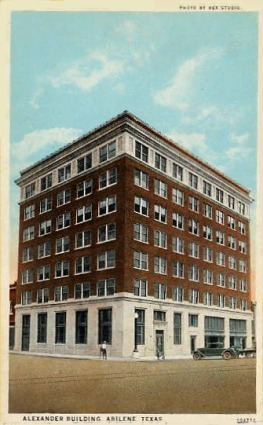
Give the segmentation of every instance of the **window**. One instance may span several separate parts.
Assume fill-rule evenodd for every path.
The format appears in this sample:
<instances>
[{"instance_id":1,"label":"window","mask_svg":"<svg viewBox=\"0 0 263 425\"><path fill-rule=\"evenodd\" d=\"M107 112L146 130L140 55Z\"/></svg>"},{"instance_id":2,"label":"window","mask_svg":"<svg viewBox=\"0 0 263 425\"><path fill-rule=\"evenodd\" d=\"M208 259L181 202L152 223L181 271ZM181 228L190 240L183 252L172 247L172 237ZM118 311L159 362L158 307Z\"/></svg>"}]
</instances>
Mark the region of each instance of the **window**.
<instances>
[{"instance_id":1,"label":"window","mask_svg":"<svg viewBox=\"0 0 263 425\"><path fill-rule=\"evenodd\" d=\"M198 244L194 242L190 242L189 245L189 256L196 258L199 258L199 246Z\"/></svg>"},{"instance_id":2,"label":"window","mask_svg":"<svg viewBox=\"0 0 263 425\"><path fill-rule=\"evenodd\" d=\"M81 207L76 210L76 224L91 220L92 218L92 204L88 204L86 205Z\"/></svg>"},{"instance_id":3,"label":"window","mask_svg":"<svg viewBox=\"0 0 263 425\"><path fill-rule=\"evenodd\" d=\"M111 344L112 334L112 309L100 309L98 312L98 344L102 344L105 340L107 344Z\"/></svg>"},{"instance_id":4,"label":"window","mask_svg":"<svg viewBox=\"0 0 263 425\"><path fill-rule=\"evenodd\" d=\"M144 145L137 141L135 143L135 154L136 158L141 159L143 161L147 163L148 161L148 147Z\"/></svg>"},{"instance_id":5,"label":"window","mask_svg":"<svg viewBox=\"0 0 263 425\"><path fill-rule=\"evenodd\" d=\"M57 194L57 206L60 206L70 202L71 200L71 193L70 189L67 189L62 191Z\"/></svg>"},{"instance_id":6,"label":"window","mask_svg":"<svg viewBox=\"0 0 263 425\"><path fill-rule=\"evenodd\" d=\"M184 276L184 263L177 261L172 263L172 271L173 277L179 278L183 278Z\"/></svg>"},{"instance_id":7,"label":"window","mask_svg":"<svg viewBox=\"0 0 263 425\"><path fill-rule=\"evenodd\" d=\"M216 242L219 244L224 245L225 243L225 236L224 232L218 231L216 231Z\"/></svg>"},{"instance_id":8,"label":"window","mask_svg":"<svg viewBox=\"0 0 263 425\"><path fill-rule=\"evenodd\" d=\"M91 230L85 230L87 231L83 231L76 234L75 244L76 248L77 249L86 247L91 246L92 240L92 235Z\"/></svg>"},{"instance_id":9,"label":"window","mask_svg":"<svg viewBox=\"0 0 263 425\"><path fill-rule=\"evenodd\" d=\"M22 272L22 284L32 283L33 281L33 270L31 269L27 269Z\"/></svg>"},{"instance_id":10,"label":"window","mask_svg":"<svg viewBox=\"0 0 263 425\"><path fill-rule=\"evenodd\" d=\"M246 234L246 226L243 222L239 221L238 224L238 229L241 234Z\"/></svg>"},{"instance_id":11,"label":"window","mask_svg":"<svg viewBox=\"0 0 263 425\"><path fill-rule=\"evenodd\" d=\"M217 285L221 287L225 287L225 274L223 273L218 273L217 276Z\"/></svg>"},{"instance_id":12,"label":"window","mask_svg":"<svg viewBox=\"0 0 263 425\"><path fill-rule=\"evenodd\" d=\"M203 253L203 260L209 262L213 262L213 250L211 248L205 247L204 246Z\"/></svg>"},{"instance_id":13,"label":"window","mask_svg":"<svg viewBox=\"0 0 263 425\"><path fill-rule=\"evenodd\" d=\"M138 251L134 251L133 260L133 267L136 268L144 270L148 270L148 254Z\"/></svg>"},{"instance_id":14,"label":"window","mask_svg":"<svg viewBox=\"0 0 263 425\"><path fill-rule=\"evenodd\" d=\"M89 154L83 157L78 159L77 162L77 170L78 174L84 171L89 170L92 166L92 153L89 153Z\"/></svg>"},{"instance_id":15,"label":"window","mask_svg":"<svg viewBox=\"0 0 263 425\"><path fill-rule=\"evenodd\" d=\"M172 221L173 227L177 228L178 229L183 230L184 226L184 217L181 213L175 212L173 212L172 217Z\"/></svg>"},{"instance_id":16,"label":"window","mask_svg":"<svg viewBox=\"0 0 263 425\"><path fill-rule=\"evenodd\" d=\"M55 338L55 343L58 344L65 344L66 342L66 312L57 312L56 315L56 319Z\"/></svg>"},{"instance_id":17,"label":"window","mask_svg":"<svg viewBox=\"0 0 263 425\"><path fill-rule=\"evenodd\" d=\"M245 204L239 201L238 204L238 211L241 215L245 215Z\"/></svg>"},{"instance_id":18,"label":"window","mask_svg":"<svg viewBox=\"0 0 263 425\"><path fill-rule=\"evenodd\" d=\"M24 229L23 234L23 241L26 241L34 239L34 226L31 226Z\"/></svg>"},{"instance_id":19,"label":"window","mask_svg":"<svg viewBox=\"0 0 263 425\"><path fill-rule=\"evenodd\" d=\"M213 304L213 294L209 292L204 292L203 295L203 304L208 306L212 306Z\"/></svg>"},{"instance_id":20,"label":"window","mask_svg":"<svg viewBox=\"0 0 263 425\"><path fill-rule=\"evenodd\" d=\"M33 204L31 205L30 205L26 207L25 206L24 213L24 220L27 220L35 217L35 205Z\"/></svg>"},{"instance_id":21,"label":"window","mask_svg":"<svg viewBox=\"0 0 263 425\"><path fill-rule=\"evenodd\" d=\"M203 237L208 240L212 240L212 227L210 226L204 225L203 228Z\"/></svg>"},{"instance_id":22,"label":"window","mask_svg":"<svg viewBox=\"0 0 263 425\"><path fill-rule=\"evenodd\" d=\"M23 249L22 256L22 260L23 262L27 262L32 261L34 257L33 254L33 249L32 247L28 247L28 248Z\"/></svg>"},{"instance_id":23,"label":"window","mask_svg":"<svg viewBox=\"0 0 263 425\"><path fill-rule=\"evenodd\" d=\"M161 155L157 153L155 153L155 167L161 171L166 172L167 164L167 159Z\"/></svg>"},{"instance_id":24,"label":"window","mask_svg":"<svg viewBox=\"0 0 263 425\"><path fill-rule=\"evenodd\" d=\"M113 168L111 169L106 171L100 174L99 179L99 189L103 189L107 187L111 186L117 183L117 168Z\"/></svg>"},{"instance_id":25,"label":"window","mask_svg":"<svg viewBox=\"0 0 263 425\"><path fill-rule=\"evenodd\" d=\"M183 206L184 204L184 192L178 189L174 188L172 190L172 198L173 202L174 202L179 205Z\"/></svg>"},{"instance_id":26,"label":"window","mask_svg":"<svg viewBox=\"0 0 263 425\"><path fill-rule=\"evenodd\" d=\"M216 210L216 222L223 225L224 223L225 214L221 211L220 210Z\"/></svg>"},{"instance_id":27,"label":"window","mask_svg":"<svg viewBox=\"0 0 263 425\"><path fill-rule=\"evenodd\" d=\"M80 299L89 298L90 294L90 283L86 282L82 283L77 283L75 286L75 299Z\"/></svg>"},{"instance_id":28,"label":"window","mask_svg":"<svg viewBox=\"0 0 263 425\"><path fill-rule=\"evenodd\" d=\"M228 227L234 230L235 230L236 226L236 222L234 218L234 217L228 215Z\"/></svg>"},{"instance_id":29,"label":"window","mask_svg":"<svg viewBox=\"0 0 263 425\"><path fill-rule=\"evenodd\" d=\"M239 250L240 252L245 254L247 250L247 247L246 242L240 241L239 242Z\"/></svg>"},{"instance_id":30,"label":"window","mask_svg":"<svg viewBox=\"0 0 263 425\"><path fill-rule=\"evenodd\" d=\"M41 179L40 183L41 189L41 191L43 191L51 187L52 185L52 175L51 173L46 176L42 178Z\"/></svg>"},{"instance_id":31,"label":"window","mask_svg":"<svg viewBox=\"0 0 263 425\"><path fill-rule=\"evenodd\" d=\"M164 232L157 230L155 230L154 233L154 242L155 246L162 248L167 248L167 234Z\"/></svg>"},{"instance_id":32,"label":"window","mask_svg":"<svg viewBox=\"0 0 263 425\"><path fill-rule=\"evenodd\" d=\"M189 314L188 317L188 326L191 327L198 327L198 315L193 314Z\"/></svg>"},{"instance_id":33,"label":"window","mask_svg":"<svg viewBox=\"0 0 263 425\"><path fill-rule=\"evenodd\" d=\"M116 141L113 141L105 145L99 149L100 161L100 163L104 162L116 156Z\"/></svg>"},{"instance_id":34,"label":"window","mask_svg":"<svg viewBox=\"0 0 263 425\"><path fill-rule=\"evenodd\" d=\"M149 215L149 204L147 200L143 198L136 196L135 195L134 202L134 211L140 214L147 216Z\"/></svg>"},{"instance_id":35,"label":"window","mask_svg":"<svg viewBox=\"0 0 263 425\"><path fill-rule=\"evenodd\" d=\"M116 239L116 223L111 223L99 227L98 230L98 242L102 243L103 242L108 242L108 241Z\"/></svg>"},{"instance_id":36,"label":"window","mask_svg":"<svg viewBox=\"0 0 263 425\"><path fill-rule=\"evenodd\" d=\"M165 284L159 283L155 283L154 286L154 297L158 299L166 299L167 290L167 286Z\"/></svg>"},{"instance_id":37,"label":"window","mask_svg":"<svg viewBox=\"0 0 263 425\"><path fill-rule=\"evenodd\" d=\"M195 265L190 265L189 268L189 280L192 281L199 281L199 267Z\"/></svg>"},{"instance_id":38,"label":"window","mask_svg":"<svg viewBox=\"0 0 263 425\"><path fill-rule=\"evenodd\" d=\"M182 343L182 322L181 313L174 313L174 345L181 345Z\"/></svg>"},{"instance_id":39,"label":"window","mask_svg":"<svg viewBox=\"0 0 263 425\"><path fill-rule=\"evenodd\" d=\"M69 179L71 178L71 164L69 164L59 169L58 170L58 181L59 183Z\"/></svg>"},{"instance_id":40,"label":"window","mask_svg":"<svg viewBox=\"0 0 263 425\"><path fill-rule=\"evenodd\" d=\"M75 263L75 274L80 274L87 273L91 272L91 257L89 256L84 256L76 258Z\"/></svg>"},{"instance_id":41,"label":"window","mask_svg":"<svg viewBox=\"0 0 263 425\"><path fill-rule=\"evenodd\" d=\"M49 290L48 288L44 288L42 289L38 289L37 292L37 303L47 303L49 300Z\"/></svg>"},{"instance_id":42,"label":"window","mask_svg":"<svg viewBox=\"0 0 263 425\"><path fill-rule=\"evenodd\" d=\"M229 268L232 269L236 269L237 267L236 261L235 257L231 256L229 256Z\"/></svg>"},{"instance_id":43,"label":"window","mask_svg":"<svg viewBox=\"0 0 263 425\"><path fill-rule=\"evenodd\" d=\"M216 264L221 266L225 266L225 254L222 252L217 252L216 259Z\"/></svg>"},{"instance_id":44,"label":"window","mask_svg":"<svg viewBox=\"0 0 263 425\"><path fill-rule=\"evenodd\" d=\"M212 187L211 183L207 182L208 181L203 180L203 193L208 196L211 197L212 195Z\"/></svg>"},{"instance_id":45,"label":"window","mask_svg":"<svg viewBox=\"0 0 263 425\"><path fill-rule=\"evenodd\" d=\"M134 223L134 239L144 243L148 243L148 227L141 224L136 223L135 225Z\"/></svg>"},{"instance_id":46,"label":"window","mask_svg":"<svg viewBox=\"0 0 263 425\"><path fill-rule=\"evenodd\" d=\"M229 276L228 280L229 286L230 289L235 290L237 289L237 280L235 276Z\"/></svg>"},{"instance_id":47,"label":"window","mask_svg":"<svg viewBox=\"0 0 263 425\"><path fill-rule=\"evenodd\" d=\"M147 282L146 280L138 279L134 279L134 295L144 297L148 296L147 295Z\"/></svg>"},{"instance_id":48,"label":"window","mask_svg":"<svg viewBox=\"0 0 263 425\"><path fill-rule=\"evenodd\" d=\"M229 195L228 196L228 207L234 210L235 208L235 198Z\"/></svg>"},{"instance_id":49,"label":"window","mask_svg":"<svg viewBox=\"0 0 263 425\"><path fill-rule=\"evenodd\" d=\"M44 213L52 209L52 198L50 197L46 198L45 198L40 201L40 213Z\"/></svg>"},{"instance_id":50,"label":"window","mask_svg":"<svg viewBox=\"0 0 263 425\"><path fill-rule=\"evenodd\" d=\"M189 209L195 212L199 212L199 200L196 198L192 196L189 196Z\"/></svg>"},{"instance_id":51,"label":"window","mask_svg":"<svg viewBox=\"0 0 263 425\"><path fill-rule=\"evenodd\" d=\"M40 266L37 270L37 280L40 281L49 280L50 278L50 273L51 275L50 269L51 271L50 265L46 265L44 266Z\"/></svg>"},{"instance_id":52,"label":"window","mask_svg":"<svg viewBox=\"0 0 263 425\"><path fill-rule=\"evenodd\" d=\"M173 289L173 300L179 302L183 302L184 298L184 289L182 287L176 286Z\"/></svg>"},{"instance_id":53,"label":"window","mask_svg":"<svg viewBox=\"0 0 263 425\"><path fill-rule=\"evenodd\" d=\"M134 184L141 187L145 189L149 189L149 175L145 172L142 171L138 169L135 169L134 172Z\"/></svg>"},{"instance_id":54,"label":"window","mask_svg":"<svg viewBox=\"0 0 263 425\"><path fill-rule=\"evenodd\" d=\"M116 203L116 195L111 195L99 201L98 206L98 215L100 216L104 215L109 214L116 211L117 206Z\"/></svg>"},{"instance_id":55,"label":"window","mask_svg":"<svg viewBox=\"0 0 263 425\"><path fill-rule=\"evenodd\" d=\"M242 260L239 260L239 271L242 272L246 272L247 270L247 265L246 261Z\"/></svg>"},{"instance_id":56,"label":"window","mask_svg":"<svg viewBox=\"0 0 263 425\"><path fill-rule=\"evenodd\" d=\"M216 189L216 200L221 203L223 204L224 202L224 193L221 189L217 188Z\"/></svg>"},{"instance_id":57,"label":"window","mask_svg":"<svg viewBox=\"0 0 263 425\"><path fill-rule=\"evenodd\" d=\"M226 296L222 294L218 294L218 304L217 302L218 307L224 308L226 305Z\"/></svg>"},{"instance_id":58,"label":"window","mask_svg":"<svg viewBox=\"0 0 263 425\"><path fill-rule=\"evenodd\" d=\"M237 307L237 301L236 297L231 296L229 300L229 305L230 309L236 309Z\"/></svg>"},{"instance_id":59,"label":"window","mask_svg":"<svg viewBox=\"0 0 263 425\"><path fill-rule=\"evenodd\" d=\"M51 219L45 221L41 223L40 222L39 231L39 235L41 236L46 234L51 233Z\"/></svg>"},{"instance_id":60,"label":"window","mask_svg":"<svg viewBox=\"0 0 263 425\"><path fill-rule=\"evenodd\" d=\"M61 286L55 287L54 293L55 297L55 301L59 302L60 301L64 301L68 299L69 293L69 289L67 285L65 286Z\"/></svg>"},{"instance_id":61,"label":"window","mask_svg":"<svg viewBox=\"0 0 263 425\"><path fill-rule=\"evenodd\" d=\"M110 251L103 252L98 254L97 259L97 264L98 270L105 269L114 268L115 266L115 250L108 250Z\"/></svg>"},{"instance_id":62,"label":"window","mask_svg":"<svg viewBox=\"0 0 263 425\"><path fill-rule=\"evenodd\" d=\"M204 283L207 284L213 284L213 272L210 270L205 270L203 271L203 275Z\"/></svg>"},{"instance_id":63,"label":"window","mask_svg":"<svg viewBox=\"0 0 263 425\"><path fill-rule=\"evenodd\" d=\"M166 223L167 221L167 208L164 207L160 205L155 205L154 208L154 216L155 220L159 221L163 223Z\"/></svg>"},{"instance_id":64,"label":"window","mask_svg":"<svg viewBox=\"0 0 263 425\"><path fill-rule=\"evenodd\" d=\"M178 237L173 237L172 242L172 247L173 251L177 253L184 254L184 240Z\"/></svg>"},{"instance_id":65,"label":"window","mask_svg":"<svg viewBox=\"0 0 263 425\"><path fill-rule=\"evenodd\" d=\"M57 262L55 268L55 277L58 278L62 277L69 276L69 261L64 261L60 262Z\"/></svg>"},{"instance_id":66,"label":"window","mask_svg":"<svg viewBox=\"0 0 263 425\"><path fill-rule=\"evenodd\" d=\"M82 311L76 311L76 317L75 342L77 344L87 344L87 340L88 320L88 312L89 311L86 310Z\"/></svg>"},{"instance_id":67,"label":"window","mask_svg":"<svg viewBox=\"0 0 263 425\"><path fill-rule=\"evenodd\" d=\"M228 247L230 247L232 249L236 249L236 238L232 236L228 236Z\"/></svg>"},{"instance_id":68,"label":"window","mask_svg":"<svg viewBox=\"0 0 263 425\"><path fill-rule=\"evenodd\" d=\"M69 212L65 212L67 213L62 214L57 217L56 224L56 229L58 230L66 228L70 226L71 222L71 217Z\"/></svg>"},{"instance_id":69,"label":"window","mask_svg":"<svg viewBox=\"0 0 263 425\"><path fill-rule=\"evenodd\" d=\"M135 314L137 317L135 320L135 337L136 345L144 345L145 343L145 310L139 309L135 309Z\"/></svg>"},{"instance_id":70,"label":"window","mask_svg":"<svg viewBox=\"0 0 263 425\"><path fill-rule=\"evenodd\" d=\"M47 313L39 313L37 317L38 317L37 332L37 343L46 343L47 341Z\"/></svg>"},{"instance_id":71,"label":"window","mask_svg":"<svg viewBox=\"0 0 263 425\"><path fill-rule=\"evenodd\" d=\"M198 236L199 234L199 224L196 220L192 219L189 219L189 232Z\"/></svg>"},{"instance_id":72,"label":"window","mask_svg":"<svg viewBox=\"0 0 263 425\"><path fill-rule=\"evenodd\" d=\"M199 302L199 291L196 289L190 289L189 292L189 303L194 304L198 304Z\"/></svg>"},{"instance_id":73,"label":"window","mask_svg":"<svg viewBox=\"0 0 263 425\"><path fill-rule=\"evenodd\" d=\"M210 219L212 219L213 209L211 205L204 203L203 206L203 212L204 216Z\"/></svg>"},{"instance_id":74,"label":"window","mask_svg":"<svg viewBox=\"0 0 263 425\"><path fill-rule=\"evenodd\" d=\"M155 179L154 182L154 188L155 194L156 194L162 197L167 198L167 184L162 181L158 179Z\"/></svg>"},{"instance_id":75,"label":"window","mask_svg":"<svg viewBox=\"0 0 263 425\"><path fill-rule=\"evenodd\" d=\"M167 274L167 260L165 258L156 256L154 258L154 272L160 274Z\"/></svg>"},{"instance_id":76,"label":"window","mask_svg":"<svg viewBox=\"0 0 263 425\"><path fill-rule=\"evenodd\" d=\"M28 305L32 303L32 291L25 291L21 293L22 301L22 305Z\"/></svg>"},{"instance_id":77,"label":"window","mask_svg":"<svg viewBox=\"0 0 263 425\"><path fill-rule=\"evenodd\" d=\"M154 321L158 321L165 322L166 320L166 313L165 311L155 310L154 311L153 319Z\"/></svg>"},{"instance_id":78,"label":"window","mask_svg":"<svg viewBox=\"0 0 263 425\"><path fill-rule=\"evenodd\" d=\"M93 181L92 179L88 179L88 180L83 181L76 186L77 192L77 198L79 198L90 195L92 193L93 187Z\"/></svg>"},{"instance_id":79,"label":"window","mask_svg":"<svg viewBox=\"0 0 263 425\"><path fill-rule=\"evenodd\" d=\"M99 297L106 296L110 296L114 295L115 291L115 280L114 278L110 278L108 279L102 280L98 282L97 287L98 298Z\"/></svg>"},{"instance_id":80,"label":"window","mask_svg":"<svg viewBox=\"0 0 263 425\"><path fill-rule=\"evenodd\" d=\"M240 308L242 311L246 311L247 309L247 300L245 299L241 299L240 302Z\"/></svg>"},{"instance_id":81,"label":"window","mask_svg":"<svg viewBox=\"0 0 263 425\"><path fill-rule=\"evenodd\" d=\"M27 199L35 195L35 182L30 184L25 187L25 198Z\"/></svg>"},{"instance_id":82,"label":"window","mask_svg":"<svg viewBox=\"0 0 263 425\"><path fill-rule=\"evenodd\" d=\"M219 334L224 332L224 318L216 317L205 316L205 333L217 333Z\"/></svg>"},{"instance_id":83,"label":"window","mask_svg":"<svg viewBox=\"0 0 263 425\"><path fill-rule=\"evenodd\" d=\"M56 252L57 254L67 252L70 250L70 240L69 236L66 236L56 240Z\"/></svg>"},{"instance_id":84,"label":"window","mask_svg":"<svg viewBox=\"0 0 263 425\"><path fill-rule=\"evenodd\" d=\"M247 291L247 281L243 279L240 279L240 291L245 292Z\"/></svg>"},{"instance_id":85,"label":"window","mask_svg":"<svg viewBox=\"0 0 263 425\"><path fill-rule=\"evenodd\" d=\"M190 172L189 173L189 184L192 188L197 189L198 187L198 176Z\"/></svg>"},{"instance_id":86,"label":"window","mask_svg":"<svg viewBox=\"0 0 263 425\"><path fill-rule=\"evenodd\" d=\"M173 177L180 181L183 181L183 167L182 167L179 165L175 163L173 163Z\"/></svg>"}]
</instances>

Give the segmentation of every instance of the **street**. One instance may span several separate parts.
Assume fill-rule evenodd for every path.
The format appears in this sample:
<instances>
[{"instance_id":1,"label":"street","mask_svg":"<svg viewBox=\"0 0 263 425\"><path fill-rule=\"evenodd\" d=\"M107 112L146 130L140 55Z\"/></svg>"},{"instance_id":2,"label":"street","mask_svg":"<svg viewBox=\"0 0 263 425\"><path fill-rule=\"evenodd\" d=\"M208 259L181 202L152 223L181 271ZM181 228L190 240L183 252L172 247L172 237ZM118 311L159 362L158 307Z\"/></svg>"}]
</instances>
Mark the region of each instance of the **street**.
<instances>
[{"instance_id":1,"label":"street","mask_svg":"<svg viewBox=\"0 0 263 425\"><path fill-rule=\"evenodd\" d=\"M256 413L256 360L252 358L243 358L226 361L221 359L196 361L190 360L142 361L129 360L125 361L74 359L10 354L10 365L9 413L132 413L160 413L164 414L181 413L194 413L199 414L210 413Z\"/></svg>"}]
</instances>

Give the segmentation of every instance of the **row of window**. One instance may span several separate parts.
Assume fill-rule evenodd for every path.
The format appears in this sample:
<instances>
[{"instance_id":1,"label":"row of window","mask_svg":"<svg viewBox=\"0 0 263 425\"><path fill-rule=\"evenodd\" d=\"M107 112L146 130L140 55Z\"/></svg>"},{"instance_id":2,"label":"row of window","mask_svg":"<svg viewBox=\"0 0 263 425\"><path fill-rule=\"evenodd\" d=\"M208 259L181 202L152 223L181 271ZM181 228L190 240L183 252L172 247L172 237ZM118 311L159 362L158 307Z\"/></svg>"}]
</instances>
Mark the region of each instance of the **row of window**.
<instances>
[{"instance_id":1,"label":"row of window","mask_svg":"<svg viewBox=\"0 0 263 425\"><path fill-rule=\"evenodd\" d=\"M246 214L246 204L238 200L234 197L228 194L221 189L212 185L211 183L207 181L196 174L187 170L177 163L173 162L172 165L172 176L177 180L186 184L192 188L199 191L208 197L213 198L218 202L222 204L226 205L231 209L238 212L239 214L244 215ZM149 163L149 148L145 145L137 141L135 143L135 157L146 163ZM165 156L161 155L156 152L154 159L154 164L155 168L165 173L169 172L168 171L168 161ZM144 176L144 184L147 188L147 178L148 177ZM162 193L166 192L165 191L165 187L166 186L162 185Z\"/></svg>"}]
</instances>

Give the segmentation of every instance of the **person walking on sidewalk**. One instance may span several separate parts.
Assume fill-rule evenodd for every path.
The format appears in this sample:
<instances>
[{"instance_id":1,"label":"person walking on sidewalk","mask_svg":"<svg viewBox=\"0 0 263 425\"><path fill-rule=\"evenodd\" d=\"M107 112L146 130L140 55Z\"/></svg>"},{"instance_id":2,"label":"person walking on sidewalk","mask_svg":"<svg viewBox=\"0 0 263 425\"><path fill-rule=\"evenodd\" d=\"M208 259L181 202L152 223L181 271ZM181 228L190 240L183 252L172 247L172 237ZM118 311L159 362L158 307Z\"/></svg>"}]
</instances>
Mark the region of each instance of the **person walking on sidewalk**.
<instances>
[{"instance_id":1,"label":"person walking on sidewalk","mask_svg":"<svg viewBox=\"0 0 263 425\"><path fill-rule=\"evenodd\" d=\"M107 347L106 342L105 340L102 344L101 348L102 350L102 357L103 359L107 359Z\"/></svg>"}]
</instances>

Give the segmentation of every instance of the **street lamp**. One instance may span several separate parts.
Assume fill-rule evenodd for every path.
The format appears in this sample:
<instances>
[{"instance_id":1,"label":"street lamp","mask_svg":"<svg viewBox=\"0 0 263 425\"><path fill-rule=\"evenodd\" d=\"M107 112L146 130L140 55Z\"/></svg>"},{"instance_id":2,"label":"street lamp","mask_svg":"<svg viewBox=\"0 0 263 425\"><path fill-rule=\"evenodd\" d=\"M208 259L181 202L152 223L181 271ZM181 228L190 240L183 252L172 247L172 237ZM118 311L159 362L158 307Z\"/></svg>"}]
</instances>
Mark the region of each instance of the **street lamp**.
<instances>
[{"instance_id":1,"label":"street lamp","mask_svg":"<svg viewBox=\"0 0 263 425\"><path fill-rule=\"evenodd\" d=\"M135 331L134 334L134 353L138 353L137 344L137 322L139 315L136 311L134 314Z\"/></svg>"}]
</instances>

